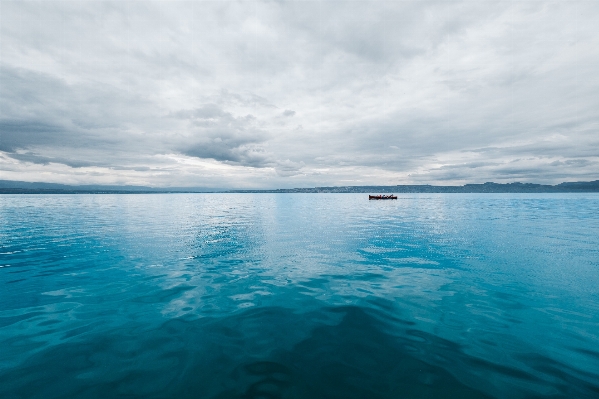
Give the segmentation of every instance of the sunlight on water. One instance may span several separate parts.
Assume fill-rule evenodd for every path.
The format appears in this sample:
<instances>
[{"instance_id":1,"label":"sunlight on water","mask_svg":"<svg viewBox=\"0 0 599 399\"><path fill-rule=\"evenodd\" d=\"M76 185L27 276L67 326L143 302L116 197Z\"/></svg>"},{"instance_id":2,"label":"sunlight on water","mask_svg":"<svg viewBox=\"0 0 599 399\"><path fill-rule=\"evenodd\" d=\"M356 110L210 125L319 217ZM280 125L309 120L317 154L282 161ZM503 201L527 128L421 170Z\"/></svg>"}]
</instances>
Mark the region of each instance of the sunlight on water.
<instances>
[{"instance_id":1,"label":"sunlight on water","mask_svg":"<svg viewBox=\"0 0 599 399\"><path fill-rule=\"evenodd\" d=\"M191 398L461 398L599 397L599 196L594 194L402 194L397 201L371 201L363 194L158 194L154 195L1 195L0 205L0 398L98 398L102 397Z\"/></svg>"}]
</instances>

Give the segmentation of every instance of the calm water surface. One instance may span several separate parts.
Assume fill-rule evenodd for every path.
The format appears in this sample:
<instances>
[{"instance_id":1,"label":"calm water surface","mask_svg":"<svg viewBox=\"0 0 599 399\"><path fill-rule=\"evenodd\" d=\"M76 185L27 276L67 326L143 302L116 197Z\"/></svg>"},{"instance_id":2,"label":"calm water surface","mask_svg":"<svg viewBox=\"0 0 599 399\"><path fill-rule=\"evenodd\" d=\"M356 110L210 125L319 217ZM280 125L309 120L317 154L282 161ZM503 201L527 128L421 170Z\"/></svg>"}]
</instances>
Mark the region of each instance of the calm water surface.
<instances>
[{"instance_id":1,"label":"calm water surface","mask_svg":"<svg viewBox=\"0 0 599 399\"><path fill-rule=\"evenodd\" d=\"M537 398L599 398L599 194L402 194L397 201L368 201L366 194L159 194L151 195L0 195L0 398Z\"/></svg>"}]
</instances>

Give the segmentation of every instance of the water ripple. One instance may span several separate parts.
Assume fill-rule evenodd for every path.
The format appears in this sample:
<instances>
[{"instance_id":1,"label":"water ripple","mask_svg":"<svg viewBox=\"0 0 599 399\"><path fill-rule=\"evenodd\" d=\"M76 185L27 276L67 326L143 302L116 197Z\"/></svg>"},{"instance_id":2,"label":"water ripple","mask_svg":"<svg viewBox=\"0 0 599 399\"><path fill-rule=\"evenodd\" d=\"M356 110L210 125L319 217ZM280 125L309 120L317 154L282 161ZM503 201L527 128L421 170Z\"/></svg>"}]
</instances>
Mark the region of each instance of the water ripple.
<instances>
[{"instance_id":1,"label":"water ripple","mask_svg":"<svg viewBox=\"0 0 599 399\"><path fill-rule=\"evenodd\" d=\"M495 195L405 195L393 202L366 201L363 195L260 195L0 195L0 378L0 396L10 398L136 397L277 398L342 398L455 397L466 398L599 397L599 216L599 196L583 194Z\"/></svg>"}]
</instances>

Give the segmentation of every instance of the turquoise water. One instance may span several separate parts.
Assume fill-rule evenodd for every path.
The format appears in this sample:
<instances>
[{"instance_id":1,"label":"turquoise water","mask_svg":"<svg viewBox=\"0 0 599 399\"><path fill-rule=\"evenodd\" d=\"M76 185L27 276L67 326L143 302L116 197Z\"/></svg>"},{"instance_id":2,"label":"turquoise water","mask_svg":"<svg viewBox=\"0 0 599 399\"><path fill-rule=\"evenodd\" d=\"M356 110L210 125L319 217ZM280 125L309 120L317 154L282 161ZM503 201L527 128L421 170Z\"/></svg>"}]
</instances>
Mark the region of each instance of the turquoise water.
<instances>
[{"instance_id":1,"label":"turquoise water","mask_svg":"<svg viewBox=\"0 0 599 399\"><path fill-rule=\"evenodd\" d=\"M0 195L0 398L490 398L599 398L599 194L402 194L397 201L369 201L364 194L159 194L151 195Z\"/></svg>"}]
</instances>

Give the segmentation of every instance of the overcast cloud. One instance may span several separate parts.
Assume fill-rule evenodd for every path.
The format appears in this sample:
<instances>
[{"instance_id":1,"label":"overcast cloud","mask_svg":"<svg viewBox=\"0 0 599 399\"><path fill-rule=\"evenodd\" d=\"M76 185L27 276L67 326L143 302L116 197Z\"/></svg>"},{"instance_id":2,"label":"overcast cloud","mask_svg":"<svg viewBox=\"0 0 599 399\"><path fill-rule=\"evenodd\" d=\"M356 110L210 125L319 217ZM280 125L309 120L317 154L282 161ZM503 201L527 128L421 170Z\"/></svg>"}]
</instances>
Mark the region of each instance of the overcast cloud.
<instances>
[{"instance_id":1,"label":"overcast cloud","mask_svg":"<svg viewBox=\"0 0 599 399\"><path fill-rule=\"evenodd\" d=\"M387 1L306 1L172 2L0 1L0 179L77 184L133 184L157 186L272 188L336 185L457 184L491 181L552 183L599 179L599 1Z\"/></svg>"}]
</instances>

